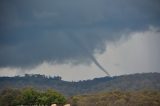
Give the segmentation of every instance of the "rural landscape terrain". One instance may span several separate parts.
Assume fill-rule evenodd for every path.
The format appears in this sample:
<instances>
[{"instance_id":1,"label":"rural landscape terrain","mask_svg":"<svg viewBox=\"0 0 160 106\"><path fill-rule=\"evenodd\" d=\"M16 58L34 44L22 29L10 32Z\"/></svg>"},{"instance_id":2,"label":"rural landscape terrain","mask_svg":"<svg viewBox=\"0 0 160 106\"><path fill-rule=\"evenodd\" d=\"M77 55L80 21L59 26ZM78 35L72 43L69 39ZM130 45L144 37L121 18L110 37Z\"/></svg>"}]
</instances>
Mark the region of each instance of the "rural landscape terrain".
<instances>
[{"instance_id":1,"label":"rural landscape terrain","mask_svg":"<svg viewBox=\"0 0 160 106\"><path fill-rule=\"evenodd\" d=\"M26 74L25 76L7 77L1 77L0 80L0 89L1 93L0 102L6 104L6 106L10 106L9 103L15 103L13 102L17 94L17 96L19 102L21 96L21 99L25 98L28 102L25 103L30 103L33 105L36 103L46 103L51 104L51 102L61 104L68 103L72 104L74 106L159 106L160 104L160 73L144 73L142 74L137 74L117 76L112 77L108 77L96 78L92 80L87 80L75 82L70 82L61 80L61 77L58 76L54 77L49 77L42 75L37 74L35 75L30 75ZM30 97L28 101L27 99L28 95ZM47 97L53 97L51 100ZM56 100L56 102L54 98L58 98ZM50 101L50 102L47 102L47 100ZM43 100L40 102L38 101ZM9 100L7 99L10 98Z\"/></svg>"}]
</instances>

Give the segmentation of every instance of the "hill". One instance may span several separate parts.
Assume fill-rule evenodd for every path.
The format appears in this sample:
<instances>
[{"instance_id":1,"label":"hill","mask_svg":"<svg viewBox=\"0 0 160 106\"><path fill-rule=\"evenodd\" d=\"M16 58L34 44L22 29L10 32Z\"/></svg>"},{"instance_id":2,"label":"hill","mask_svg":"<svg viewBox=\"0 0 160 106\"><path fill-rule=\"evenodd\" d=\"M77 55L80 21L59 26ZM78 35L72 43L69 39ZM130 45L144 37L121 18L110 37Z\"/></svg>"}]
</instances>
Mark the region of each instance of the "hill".
<instances>
[{"instance_id":1,"label":"hill","mask_svg":"<svg viewBox=\"0 0 160 106\"><path fill-rule=\"evenodd\" d=\"M72 105L73 106L160 106L160 92L158 91L135 91L127 92L117 91L114 91L110 92L106 92L94 94L84 95L72 96L74 97L70 98L70 102Z\"/></svg>"},{"instance_id":2,"label":"hill","mask_svg":"<svg viewBox=\"0 0 160 106\"><path fill-rule=\"evenodd\" d=\"M40 90L54 89L63 94L67 96L71 96L79 94L83 94L101 92L112 91L116 90L125 91L129 91L148 90L160 90L160 73L143 73L141 74L124 75L120 76L108 77L96 78L92 80L88 80L76 82L70 82L61 80L61 77L58 76L54 77L47 77L43 75L35 74L37 75L30 75L26 74L26 75L22 77L18 76L12 77L0 77L0 90L2 90L8 88L18 88L32 87L37 89Z\"/></svg>"}]
</instances>

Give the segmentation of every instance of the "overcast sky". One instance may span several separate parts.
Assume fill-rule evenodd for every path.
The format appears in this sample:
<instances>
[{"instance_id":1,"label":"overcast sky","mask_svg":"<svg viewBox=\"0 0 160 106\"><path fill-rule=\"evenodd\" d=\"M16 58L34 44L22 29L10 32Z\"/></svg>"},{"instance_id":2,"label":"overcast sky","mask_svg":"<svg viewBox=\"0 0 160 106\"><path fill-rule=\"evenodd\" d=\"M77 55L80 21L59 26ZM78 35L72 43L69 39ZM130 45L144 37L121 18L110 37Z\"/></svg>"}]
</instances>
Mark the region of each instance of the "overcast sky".
<instances>
[{"instance_id":1,"label":"overcast sky","mask_svg":"<svg viewBox=\"0 0 160 106\"><path fill-rule=\"evenodd\" d=\"M148 72L160 72L160 55L160 4L159 0L119 0L115 1L111 0L71 0L67 1L49 0L16 0L12 1L8 0L1 0L0 3L0 76L7 76L22 75L26 73L43 74L52 76L59 75L65 80L78 80L91 79L97 77L101 77L107 75L98 67L97 61L109 72L111 76L126 74Z\"/></svg>"}]
</instances>

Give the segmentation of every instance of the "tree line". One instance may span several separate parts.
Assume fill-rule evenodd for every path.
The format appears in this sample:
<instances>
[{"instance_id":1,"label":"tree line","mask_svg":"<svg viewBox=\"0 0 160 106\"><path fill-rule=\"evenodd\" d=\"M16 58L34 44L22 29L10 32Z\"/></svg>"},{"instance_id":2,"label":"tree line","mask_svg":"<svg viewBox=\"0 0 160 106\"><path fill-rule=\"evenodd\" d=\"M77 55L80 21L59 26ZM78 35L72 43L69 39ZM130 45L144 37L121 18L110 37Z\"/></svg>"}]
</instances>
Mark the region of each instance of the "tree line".
<instances>
[{"instance_id":1,"label":"tree line","mask_svg":"<svg viewBox=\"0 0 160 106\"><path fill-rule=\"evenodd\" d=\"M25 76L5 77L0 77L0 92L4 89L9 87L11 88L15 88L19 89L27 87L32 87L42 91L46 91L48 89L54 89L59 92L66 96L72 96L82 94L98 92L103 91L112 91L116 90L125 91L131 91L148 90L160 90L160 73L140 73L142 74L123 75L119 76L107 77L96 78L91 80L85 80L76 82L72 81L65 81L60 78L62 77L56 76L54 77L36 74L26 74Z\"/></svg>"},{"instance_id":2,"label":"tree line","mask_svg":"<svg viewBox=\"0 0 160 106\"><path fill-rule=\"evenodd\" d=\"M0 106L21 106L19 105L30 106L36 105L41 106L43 105L47 106L51 106L51 104L57 104L62 105L66 103L66 98L61 94L55 91L50 89L46 91L39 91L32 88L24 88L22 89L6 89L2 91L1 90L0 97Z\"/></svg>"}]
</instances>

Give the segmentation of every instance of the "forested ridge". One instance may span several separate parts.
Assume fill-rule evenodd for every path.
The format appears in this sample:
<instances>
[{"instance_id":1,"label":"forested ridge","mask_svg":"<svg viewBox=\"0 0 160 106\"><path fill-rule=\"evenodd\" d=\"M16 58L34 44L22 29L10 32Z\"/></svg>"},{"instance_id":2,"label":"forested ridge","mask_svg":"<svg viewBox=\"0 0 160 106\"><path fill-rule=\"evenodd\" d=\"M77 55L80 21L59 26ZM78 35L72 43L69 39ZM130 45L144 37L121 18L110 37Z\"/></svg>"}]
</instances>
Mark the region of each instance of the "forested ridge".
<instances>
[{"instance_id":1,"label":"forested ridge","mask_svg":"<svg viewBox=\"0 0 160 106\"><path fill-rule=\"evenodd\" d=\"M25 76L5 77L0 77L0 90L2 90L6 88L22 88L31 87L40 90L54 89L57 91L58 91L67 96L70 96L80 94L93 93L107 91L112 91L116 90L127 91L147 90L160 90L160 73L144 73L140 74L124 75L120 76L108 77L96 78L92 80L87 80L75 82L70 82L61 80L61 77L57 76L53 77L48 77L43 75L35 74L37 75L32 75L26 74Z\"/></svg>"}]
</instances>

